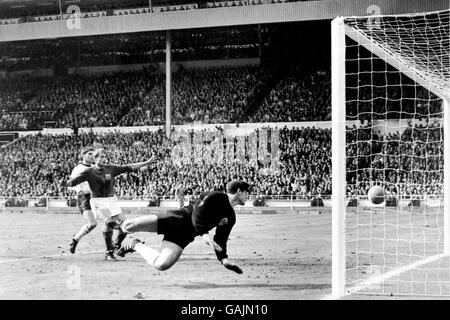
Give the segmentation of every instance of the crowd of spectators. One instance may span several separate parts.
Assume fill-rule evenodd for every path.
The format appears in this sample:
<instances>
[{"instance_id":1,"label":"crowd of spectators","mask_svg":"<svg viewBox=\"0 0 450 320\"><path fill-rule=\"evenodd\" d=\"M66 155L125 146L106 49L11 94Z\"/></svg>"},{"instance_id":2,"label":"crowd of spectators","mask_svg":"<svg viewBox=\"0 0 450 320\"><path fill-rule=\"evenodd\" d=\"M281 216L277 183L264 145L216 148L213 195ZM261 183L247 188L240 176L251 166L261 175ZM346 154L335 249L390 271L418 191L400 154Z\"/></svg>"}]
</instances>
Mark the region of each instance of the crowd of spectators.
<instances>
[{"instance_id":1,"label":"crowd of spectators","mask_svg":"<svg viewBox=\"0 0 450 320\"><path fill-rule=\"evenodd\" d=\"M270 73L266 69L254 66L246 66L242 67L225 67L194 69L180 69L174 75L173 80L172 103L172 121L175 125L195 122L210 123L223 123L236 122L242 117L244 108L248 104L249 100L268 78ZM161 113L165 112L165 84L161 82L139 108L145 111L148 116L143 118L140 112L130 112L123 124L144 125L154 124L151 119L161 119ZM157 109L160 114L154 114Z\"/></svg>"},{"instance_id":2,"label":"crowd of spectators","mask_svg":"<svg viewBox=\"0 0 450 320\"><path fill-rule=\"evenodd\" d=\"M0 109L2 113L0 120L0 130L26 129L31 130L42 129L47 122L53 127L79 127L115 126L121 117L141 101L146 93L150 91L154 84L155 73L145 68L140 71L124 72L109 74L100 74L88 76L78 75L71 75L66 77L19 79L15 81L1 80L0 85Z\"/></svg>"},{"instance_id":3,"label":"crowd of spectators","mask_svg":"<svg viewBox=\"0 0 450 320\"><path fill-rule=\"evenodd\" d=\"M0 80L0 130L20 130L41 129L45 121L52 120L57 117L59 106L55 103L59 96L59 90L64 87L64 83L60 86L56 85L54 80L45 77L43 78L34 78L20 79L16 81Z\"/></svg>"},{"instance_id":4,"label":"crowd of spectators","mask_svg":"<svg viewBox=\"0 0 450 320\"><path fill-rule=\"evenodd\" d=\"M150 91L153 85L153 75L145 70L143 71L120 73L109 75L101 75L87 78L83 76L79 81L71 82L69 92L61 95L63 99L68 97L72 100L66 104L69 104L68 112L56 121L56 127L91 127L116 126L123 115L141 101L146 93Z\"/></svg>"},{"instance_id":5,"label":"crowd of spectators","mask_svg":"<svg viewBox=\"0 0 450 320\"><path fill-rule=\"evenodd\" d=\"M71 193L60 183L66 179L77 162L79 149L84 145L104 146L110 153L110 162L120 164L144 161L154 153L160 157L155 166L148 169L119 176L116 185L116 194L123 198L150 197L155 195L164 197L175 198L177 190L181 187L187 195L196 195L204 191L223 190L227 182L236 178L244 179L254 186L253 193L269 197L290 196L297 198L303 198L318 194L329 195L331 190L330 177L330 130L309 128L273 129L279 132L280 138L280 165L276 168L263 161L247 161L251 153L258 153L249 136L245 136L245 144L241 146L244 151L244 161L238 161L239 156L237 152L230 158L225 153L230 149L226 144L231 144L232 148L238 148L238 137L224 137L221 130L217 129L196 133L189 131L184 134L190 139L166 139L163 131L141 131L130 133L115 132L96 134L91 132L77 135L29 135L2 149L0 153L0 197L15 197L22 196L28 198L51 197L67 197ZM183 161L177 161L176 151L182 152ZM222 156L211 156L211 151L216 152L220 148ZM251 136L256 138L257 130ZM206 137L213 137L215 142ZM208 146L214 143L212 149Z\"/></svg>"},{"instance_id":6,"label":"crowd of spectators","mask_svg":"<svg viewBox=\"0 0 450 320\"><path fill-rule=\"evenodd\" d=\"M141 71L119 72L110 74L80 75L70 75L66 77L51 77L10 81L6 80L0 81L0 107L2 114L0 121L0 130L36 130L48 126L61 128L68 127L84 127L160 125L165 123L165 75L153 69L145 68ZM179 70L173 74L171 111L173 124L183 124L195 122L208 123L235 123L245 119L244 111L255 96L273 75L273 69L259 66L237 66L184 69L180 66ZM278 83L249 122L315 121L326 120L330 109L329 77L327 72L309 72L296 69L296 77L289 76Z\"/></svg>"},{"instance_id":7,"label":"crowd of spectators","mask_svg":"<svg viewBox=\"0 0 450 320\"><path fill-rule=\"evenodd\" d=\"M27 129L42 129L47 121L48 126L61 128L68 127L96 127L158 125L165 124L165 76L149 67L139 71L121 72L109 74L83 75L72 75L65 77L9 81L5 80L1 81L0 106L2 113L0 120L0 130ZM252 66L240 67L216 67L197 69L180 69L174 74L172 97L172 124L183 124L199 121L205 123L221 123L236 122L242 117L244 108L270 75L268 69Z\"/></svg>"},{"instance_id":8,"label":"crowd of spectators","mask_svg":"<svg viewBox=\"0 0 450 320\"><path fill-rule=\"evenodd\" d=\"M243 178L254 186L253 193L268 196L292 196L300 198L309 198L316 195L330 196L331 192L331 133L330 129L302 128L278 129L280 145L279 167L274 168L264 161L249 162L252 145L249 135L245 137L243 161L238 161L238 151L231 158L226 155L228 142L237 150L239 141L235 138L223 137L218 129L203 133L200 139L197 133L187 132L189 139L167 140L162 130L156 132L142 131L131 133L117 133L66 135L31 135L3 149L0 154L0 195L5 196L20 196L30 197L53 196L58 197L67 196L67 190L61 187L60 182L65 179L76 164L78 151L84 145L105 146L111 153L111 163L126 163L142 161L154 153L160 157L154 169L123 175L118 178L116 193L121 197L129 198L157 196L175 197L177 188L182 187L188 196L212 190L222 190L226 182L234 178ZM347 137L347 167L348 197L365 195L373 184L382 184L391 195L438 195L442 193L443 146L441 125L437 122L431 122L411 124L402 133L394 132L383 134L374 130L370 122L358 127L349 127ZM220 157L210 155L213 148L223 153ZM183 160L179 162L174 150L181 150ZM217 142L224 144L219 148Z\"/></svg>"},{"instance_id":9,"label":"crowd of spectators","mask_svg":"<svg viewBox=\"0 0 450 320\"><path fill-rule=\"evenodd\" d=\"M235 122L242 117L244 108L247 104L254 93L264 82L268 76L264 68L254 67L223 67L206 69L181 70L175 75L173 101L174 109L174 123L179 124L200 121L204 123L222 123Z\"/></svg>"},{"instance_id":10,"label":"crowd of spectators","mask_svg":"<svg viewBox=\"0 0 450 320\"><path fill-rule=\"evenodd\" d=\"M77 162L77 152L83 145L104 145L111 153L111 163L125 163L143 161L155 153L161 156L155 168L119 176L116 186L116 194L122 198L151 197L157 196L175 198L177 190L183 189L187 195L196 195L205 191L222 190L227 181L236 178L244 179L254 186L254 193L268 197L287 196L297 198L309 198L331 195L331 131L325 128L284 128L257 131L245 137L225 137L220 129L197 132L173 133L172 140L165 139L163 129L157 132L143 131L129 133L81 134L54 136L37 134L25 137L0 151L0 197L66 197L70 194L61 185ZM349 86L347 94L347 120L361 121L360 125L347 127L347 196L352 197L364 196L373 184L380 184L392 195L442 195L443 145L441 124L442 106L440 100L426 90L403 79L391 79L385 76L385 86ZM45 122L53 121L53 126L65 128L158 125L165 124L165 76L152 69L138 71L84 76L78 75L56 78L42 78L0 82L0 130L41 129ZM273 74L266 69L256 66L180 69L173 74L172 99L172 123L179 124L196 122L207 123L228 123L238 121L251 100ZM268 94L258 110L248 121L253 122L281 122L330 120L330 72L294 67ZM409 119L406 130L381 132L375 124L378 120L399 122L395 126L402 126ZM279 153L266 156L274 142L278 143ZM360 82L367 75L361 74ZM405 85L395 85L395 81Z\"/></svg>"},{"instance_id":11,"label":"crowd of spectators","mask_svg":"<svg viewBox=\"0 0 450 320\"><path fill-rule=\"evenodd\" d=\"M289 193L294 193L309 197L315 195L331 195L331 129L303 128L304 127L290 130L285 128L280 131L280 145L282 170L281 171L281 177L290 177L289 185L286 190Z\"/></svg>"},{"instance_id":12,"label":"crowd of spectators","mask_svg":"<svg viewBox=\"0 0 450 320\"><path fill-rule=\"evenodd\" d=\"M255 114L250 117L249 122L278 122L285 121L289 122L296 121L319 121L330 120L331 106L331 81L330 72L296 66L287 73L270 92L261 105Z\"/></svg>"},{"instance_id":13,"label":"crowd of spectators","mask_svg":"<svg viewBox=\"0 0 450 320\"><path fill-rule=\"evenodd\" d=\"M186 69L180 68L173 76L171 109L172 124L182 124L195 122L210 123L224 123L235 122L239 120L248 101L267 79L269 72L262 68L249 66L241 67L219 67L195 69ZM134 107L119 121L119 125L126 126L160 125L165 123L165 83L163 74L154 75L156 84L151 91L144 95Z\"/></svg>"},{"instance_id":14,"label":"crowd of spectators","mask_svg":"<svg viewBox=\"0 0 450 320\"><path fill-rule=\"evenodd\" d=\"M150 67L139 71L122 72L88 75L71 75L64 77L44 77L33 79L0 80L0 130L33 130L42 129L47 121L55 127L84 127L161 125L165 123L165 75ZM172 78L171 105L172 124L183 124L195 122L208 123L322 121L331 120L331 84L329 71L315 68L295 66L277 82L271 90L264 92L265 85L274 77L275 71L265 66L237 66L185 69L180 65ZM422 118L429 116L440 117L441 101L429 91L396 75L381 76L379 72L366 79L369 75L361 72L359 81L350 74L346 95L347 99L347 120L391 119L404 116ZM261 93L267 95L250 117L245 113L253 99ZM360 85L372 81L376 86Z\"/></svg>"},{"instance_id":15,"label":"crowd of spectators","mask_svg":"<svg viewBox=\"0 0 450 320\"><path fill-rule=\"evenodd\" d=\"M308 127L292 128L268 128L269 137L278 133L279 148L277 166L273 166L273 158L268 161L264 156L273 147L260 151L268 143L263 143L261 128L248 135L235 137L225 136L219 128L200 131L187 131L172 135L172 139L167 139L162 129L156 132L140 131L129 133L110 132L106 133L84 133L77 135L29 135L0 150L0 196L32 198L49 197L67 197L71 193L61 185L78 161L77 155L82 145L104 146L110 153L110 162L119 164L143 161L156 153L159 158L155 166L146 170L118 176L116 186L116 193L119 197L132 199L158 197L176 198L178 189L185 189L185 194L194 196L206 191L223 190L226 182L236 178L244 179L254 186L253 193L267 198L286 197L296 199L331 196L331 130ZM409 122L405 130L383 133L370 122L347 128L347 194L348 198L364 196L372 185L379 184L392 196L402 195L407 196L421 195L440 196L443 191L443 153L442 124L437 120Z\"/></svg>"},{"instance_id":16,"label":"crowd of spectators","mask_svg":"<svg viewBox=\"0 0 450 320\"><path fill-rule=\"evenodd\" d=\"M404 130L385 133L373 128L373 122L363 122L361 126L347 127L347 196L351 198L366 195L372 185L381 185L389 196L395 197L401 195L408 197L420 195L439 196L443 195L443 134L441 121L437 119L427 119L420 121L408 121ZM396 127L402 127L399 122Z\"/></svg>"},{"instance_id":17,"label":"crowd of spectators","mask_svg":"<svg viewBox=\"0 0 450 320\"><path fill-rule=\"evenodd\" d=\"M165 83L162 75L155 75L155 79L158 78L154 87L147 93L143 95L142 99L121 118L119 122L119 126L134 126L157 125L161 125L165 123Z\"/></svg>"}]
</instances>

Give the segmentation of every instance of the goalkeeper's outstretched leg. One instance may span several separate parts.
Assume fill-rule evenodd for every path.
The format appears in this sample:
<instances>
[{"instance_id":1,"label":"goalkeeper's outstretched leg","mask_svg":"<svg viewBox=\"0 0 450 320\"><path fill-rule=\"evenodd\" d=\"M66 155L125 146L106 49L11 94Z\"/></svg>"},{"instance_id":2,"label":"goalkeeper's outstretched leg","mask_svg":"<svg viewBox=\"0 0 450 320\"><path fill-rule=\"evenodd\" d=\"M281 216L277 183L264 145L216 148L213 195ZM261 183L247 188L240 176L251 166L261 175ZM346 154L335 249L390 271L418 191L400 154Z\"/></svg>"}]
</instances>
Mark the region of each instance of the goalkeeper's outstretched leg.
<instances>
[{"instance_id":1,"label":"goalkeeper's outstretched leg","mask_svg":"<svg viewBox=\"0 0 450 320\"><path fill-rule=\"evenodd\" d=\"M121 247L116 255L123 257L125 254L135 252L137 251L147 262L149 264L158 270L163 271L168 269L174 265L177 262L183 251L183 248L176 244L170 241L163 240L159 251L155 249L147 246L140 239L135 239L127 245Z\"/></svg>"},{"instance_id":2,"label":"goalkeeper's outstretched leg","mask_svg":"<svg viewBox=\"0 0 450 320\"><path fill-rule=\"evenodd\" d=\"M145 246L143 242L137 239L133 240L130 244L123 246L118 250L117 255L121 256L136 251L151 265L159 270L167 270L177 262L185 247L194 240L196 236L202 236L206 244L213 249L218 259L224 267L237 273L242 273L242 269L228 259L227 250L227 242L231 231L236 221L236 216L233 206L238 205L244 205L247 198L250 187L245 181L236 180L227 184L227 193L213 192L203 194L196 204L187 206L177 210L172 210L162 213L157 213L126 220L122 223L111 220L108 224L111 228L119 229L125 233L144 232L153 232L164 235L160 250ZM212 240L209 236L209 230L217 228Z\"/></svg>"}]
</instances>

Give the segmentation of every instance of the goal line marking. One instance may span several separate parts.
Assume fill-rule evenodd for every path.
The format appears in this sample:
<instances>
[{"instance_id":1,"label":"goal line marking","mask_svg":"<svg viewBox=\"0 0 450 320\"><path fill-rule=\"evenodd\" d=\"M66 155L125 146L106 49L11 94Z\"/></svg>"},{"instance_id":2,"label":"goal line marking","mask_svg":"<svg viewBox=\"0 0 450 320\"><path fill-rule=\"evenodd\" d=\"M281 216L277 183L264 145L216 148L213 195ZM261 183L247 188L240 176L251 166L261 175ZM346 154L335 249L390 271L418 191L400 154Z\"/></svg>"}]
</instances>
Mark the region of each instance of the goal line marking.
<instances>
[{"instance_id":1,"label":"goal line marking","mask_svg":"<svg viewBox=\"0 0 450 320\"><path fill-rule=\"evenodd\" d=\"M371 286L384 281L395 276L426 264L430 263L448 256L448 254L438 254L418 261L405 266L400 267L396 269L378 276L373 277L366 280L357 285L346 290L346 295L350 295L365 289Z\"/></svg>"},{"instance_id":2,"label":"goal line marking","mask_svg":"<svg viewBox=\"0 0 450 320\"><path fill-rule=\"evenodd\" d=\"M386 280L402 273L421 266L438 260L449 256L449 254L439 254L432 256L407 265L403 266L391 271L378 276L373 277L366 280L360 283L355 286L345 290L344 294L339 296L327 295L321 298L324 300L337 300L342 298L356 293L371 286Z\"/></svg>"}]
</instances>

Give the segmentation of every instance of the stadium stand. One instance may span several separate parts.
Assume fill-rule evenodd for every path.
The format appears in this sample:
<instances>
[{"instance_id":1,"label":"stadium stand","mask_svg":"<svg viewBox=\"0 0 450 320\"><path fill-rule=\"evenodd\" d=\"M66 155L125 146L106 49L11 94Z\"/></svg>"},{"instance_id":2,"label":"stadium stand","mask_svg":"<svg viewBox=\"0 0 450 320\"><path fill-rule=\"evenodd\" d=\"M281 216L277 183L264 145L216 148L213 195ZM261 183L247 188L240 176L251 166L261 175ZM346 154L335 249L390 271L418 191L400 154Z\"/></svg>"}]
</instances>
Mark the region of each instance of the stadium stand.
<instances>
[{"instance_id":1,"label":"stadium stand","mask_svg":"<svg viewBox=\"0 0 450 320\"><path fill-rule=\"evenodd\" d=\"M79 127L112 126L117 125L119 119L141 99L144 92L149 91L153 84L148 69L144 69L138 72L117 73L112 75L104 74L86 77L77 75L59 78L45 78L11 81L5 80L0 82L0 86L3 90L0 94L0 107L2 114L0 121L0 130L27 129L42 129L47 121L53 127Z\"/></svg>"},{"instance_id":2,"label":"stadium stand","mask_svg":"<svg viewBox=\"0 0 450 320\"><path fill-rule=\"evenodd\" d=\"M11 81L1 81L0 106L2 113L0 120L0 130L29 129L41 129L45 126L58 127L92 127L158 125L165 122L165 84L163 75L148 68L141 71L87 76L73 75L61 78L45 78ZM326 121L330 110L329 73L318 71L308 71L296 69L276 85L255 114L246 120L245 109L251 100L269 79L273 71L268 68L252 66L241 66L237 67L218 67L194 69L180 69L173 77L172 114L174 124L183 124L195 122L211 123L260 122L304 121ZM302 76L292 77L294 73Z\"/></svg>"},{"instance_id":3,"label":"stadium stand","mask_svg":"<svg viewBox=\"0 0 450 320\"><path fill-rule=\"evenodd\" d=\"M291 69L271 91L255 114L250 117L249 122L271 122L294 121L320 121L329 120L328 116L331 111L331 80L329 71L323 71L319 69L307 69L297 66Z\"/></svg>"},{"instance_id":4,"label":"stadium stand","mask_svg":"<svg viewBox=\"0 0 450 320\"><path fill-rule=\"evenodd\" d=\"M269 73L262 68L254 67L220 67L189 70L179 70L175 75L173 81L173 99L172 103L173 109L172 115L174 124L182 124L195 122L210 123L226 123L239 121L243 114L243 110L249 99L267 79ZM120 121L120 125L128 126L162 124L164 119L165 105L165 90L162 81L143 100L141 104L131 111Z\"/></svg>"},{"instance_id":5,"label":"stadium stand","mask_svg":"<svg viewBox=\"0 0 450 320\"><path fill-rule=\"evenodd\" d=\"M296 199L311 198L318 195L327 196L331 195L331 130L306 127L289 129L285 127L276 130L280 133L280 166L276 171L260 161L256 162L247 161L253 144L247 142L245 161L239 162L237 155L231 159L227 159L225 143L229 140L237 149L237 139L224 138L223 157L218 162L216 158L204 156L208 151L208 139L197 139L193 132L189 133L192 144L184 144L177 140L173 141L166 139L162 130L157 132L143 131L128 133L113 132L100 134L84 133L77 135L29 135L2 149L0 153L0 197L66 197L70 194L60 184L68 175L77 162L77 154L81 146L92 144L105 146L111 153L111 163L127 163L145 160L152 153L160 154L160 159L156 165L158 169L133 173L119 177L116 192L118 196L125 198L148 197L156 195L163 197L174 198L177 187L182 185L188 196L211 190L222 190L227 180L240 177L254 185L254 194L264 195L266 199L292 195ZM389 158L385 160L392 164L392 174L389 175L390 183L400 182L397 187L409 190L388 189L389 193L393 195L400 193L414 195L423 194L426 188L428 194L438 194L443 191L435 188L443 183L437 169L442 163L442 157L425 157L428 151L432 154L443 154L440 128L431 121L427 127L435 130L421 130L422 124L413 125L404 132L377 136L377 140L381 141L377 147L372 145L373 136L370 122L349 131L349 142L357 136L359 140L358 146L350 144L349 159L359 151L358 163L348 162L349 172L355 172L349 179L358 179L358 187L349 187L347 191L349 196L365 195L372 182L379 178L375 175L370 177L361 175L356 176L357 168L362 170L378 160L363 156L371 154L373 148L383 148L389 151ZM404 141L428 141L427 148L421 150L423 156L413 163L400 161L409 158L417 152L410 143L398 144L400 133ZM182 148L185 160L179 162L171 152L178 143ZM221 136L216 129L203 132L204 136ZM413 181L427 181L417 185Z\"/></svg>"},{"instance_id":6,"label":"stadium stand","mask_svg":"<svg viewBox=\"0 0 450 320\"><path fill-rule=\"evenodd\" d=\"M309 128L276 129L280 134L280 167L276 172L260 162L239 161L228 158L224 152L221 159L205 156L214 147L203 138L199 139L199 134L189 133L194 144L184 144L177 139L173 141L166 139L162 130L157 132L143 131L128 133L113 132L100 134L84 133L77 135L29 135L0 150L0 196L5 197L16 197L21 196L30 198L49 197L69 197L68 190L60 185L77 163L77 155L80 148L85 145L102 145L111 152L111 163L128 163L142 161L149 157L152 152L160 155L160 159L156 165L157 170L141 171L120 176L117 184L117 195L124 198L155 195L174 198L176 190L181 184L188 196L211 190L222 190L227 181L239 176L255 186L253 193L265 195L267 199L291 195L297 198L304 198L319 193L323 195L330 194L330 130ZM171 152L176 144L180 144L184 152L183 161L179 163ZM202 137L213 136L222 137L219 129L201 132ZM225 138L235 146L238 142L233 138ZM246 152L251 153L252 144L248 143Z\"/></svg>"}]
</instances>

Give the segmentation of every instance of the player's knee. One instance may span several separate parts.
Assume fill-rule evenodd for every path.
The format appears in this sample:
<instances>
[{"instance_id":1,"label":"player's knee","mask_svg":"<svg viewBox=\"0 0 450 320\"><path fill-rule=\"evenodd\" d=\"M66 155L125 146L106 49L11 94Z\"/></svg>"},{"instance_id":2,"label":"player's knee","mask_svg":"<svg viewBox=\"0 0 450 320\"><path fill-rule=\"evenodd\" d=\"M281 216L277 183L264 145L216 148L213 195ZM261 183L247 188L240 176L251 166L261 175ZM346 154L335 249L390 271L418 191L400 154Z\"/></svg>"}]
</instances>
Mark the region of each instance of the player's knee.
<instances>
[{"instance_id":1,"label":"player's knee","mask_svg":"<svg viewBox=\"0 0 450 320\"><path fill-rule=\"evenodd\" d=\"M91 231L97 226L97 222L96 221L92 221L87 224L87 228L90 232Z\"/></svg>"}]
</instances>

